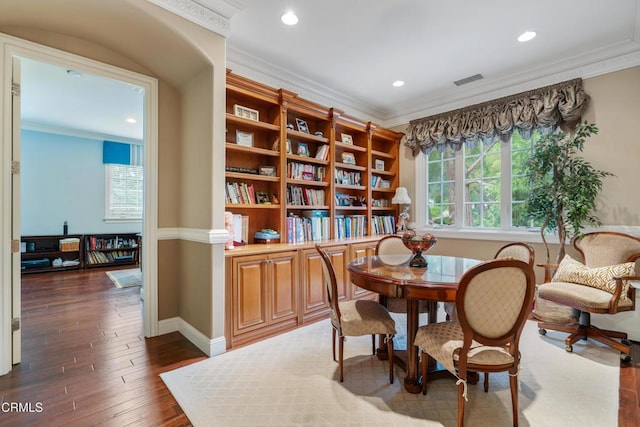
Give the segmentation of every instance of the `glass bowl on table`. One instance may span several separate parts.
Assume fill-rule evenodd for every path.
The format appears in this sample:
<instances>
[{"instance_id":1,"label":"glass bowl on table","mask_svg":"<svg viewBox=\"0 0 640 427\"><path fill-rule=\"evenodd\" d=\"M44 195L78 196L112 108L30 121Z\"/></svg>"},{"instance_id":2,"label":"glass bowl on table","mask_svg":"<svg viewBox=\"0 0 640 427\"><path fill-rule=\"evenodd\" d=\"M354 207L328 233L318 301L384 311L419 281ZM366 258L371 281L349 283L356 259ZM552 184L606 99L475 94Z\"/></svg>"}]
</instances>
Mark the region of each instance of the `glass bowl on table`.
<instances>
[{"instance_id":1,"label":"glass bowl on table","mask_svg":"<svg viewBox=\"0 0 640 427\"><path fill-rule=\"evenodd\" d=\"M410 267L425 268L427 267L427 262L422 253L422 252L426 251L436 244L437 240L436 237L429 233L418 235L413 231L410 230L403 233L402 238L403 244L415 254L409 263Z\"/></svg>"}]
</instances>

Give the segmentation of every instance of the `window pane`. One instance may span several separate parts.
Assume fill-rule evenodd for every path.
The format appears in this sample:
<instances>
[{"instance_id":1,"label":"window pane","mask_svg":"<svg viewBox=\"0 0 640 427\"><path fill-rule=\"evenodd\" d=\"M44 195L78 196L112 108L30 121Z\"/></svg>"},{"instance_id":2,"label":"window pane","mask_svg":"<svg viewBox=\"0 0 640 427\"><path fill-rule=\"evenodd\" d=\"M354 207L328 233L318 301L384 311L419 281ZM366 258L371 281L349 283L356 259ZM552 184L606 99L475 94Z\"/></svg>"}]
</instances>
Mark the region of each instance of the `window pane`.
<instances>
[{"instance_id":1,"label":"window pane","mask_svg":"<svg viewBox=\"0 0 640 427\"><path fill-rule=\"evenodd\" d=\"M511 197L513 202L522 202L528 199L529 195L531 191L530 181L529 177L520 177L512 179L512 195Z\"/></svg>"},{"instance_id":2,"label":"window pane","mask_svg":"<svg viewBox=\"0 0 640 427\"><path fill-rule=\"evenodd\" d=\"M443 161L442 166L442 176L443 180L447 181L451 181L455 180L455 159L448 159Z\"/></svg>"},{"instance_id":3,"label":"window pane","mask_svg":"<svg viewBox=\"0 0 640 427\"><path fill-rule=\"evenodd\" d=\"M108 190L108 201L109 205L106 208L106 216L110 218L120 218L141 219L143 210L143 168L140 166L134 166L107 164Z\"/></svg>"},{"instance_id":4,"label":"window pane","mask_svg":"<svg viewBox=\"0 0 640 427\"><path fill-rule=\"evenodd\" d=\"M483 202L499 202L501 197L500 179L499 178L495 179L487 179L483 180Z\"/></svg>"},{"instance_id":5,"label":"window pane","mask_svg":"<svg viewBox=\"0 0 640 427\"><path fill-rule=\"evenodd\" d=\"M465 156L465 179L476 178L480 178L482 170L481 169L481 161L480 157L476 156Z\"/></svg>"},{"instance_id":6,"label":"window pane","mask_svg":"<svg viewBox=\"0 0 640 427\"><path fill-rule=\"evenodd\" d=\"M525 151L516 151L512 153L512 176L522 175L526 175L528 172L526 166L526 164L531 155L530 149Z\"/></svg>"},{"instance_id":7,"label":"window pane","mask_svg":"<svg viewBox=\"0 0 640 427\"><path fill-rule=\"evenodd\" d=\"M499 202L494 204L490 204L486 205L483 214L483 222L481 226L491 228L499 228L501 225L500 210L500 206Z\"/></svg>"},{"instance_id":8,"label":"window pane","mask_svg":"<svg viewBox=\"0 0 640 427\"><path fill-rule=\"evenodd\" d=\"M444 182L442 188L443 186L442 201L444 203L449 203L451 204L455 202L455 182Z\"/></svg>"},{"instance_id":9,"label":"window pane","mask_svg":"<svg viewBox=\"0 0 640 427\"><path fill-rule=\"evenodd\" d=\"M527 227L530 225L530 221L527 215L526 208L525 204L523 203L514 202L512 205L512 226L517 227Z\"/></svg>"},{"instance_id":10,"label":"window pane","mask_svg":"<svg viewBox=\"0 0 640 427\"><path fill-rule=\"evenodd\" d=\"M442 168L441 163L437 162L430 162L429 165L429 169L428 182L433 182L440 181L441 177L441 172Z\"/></svg>"},{"instance_id":11,"label":"window pane","mask_svg":"<svg viewBox=\"0 0 640 427\"><path fill-rule=\"evenodd\" d=\"M480 181L467 181L466 201L471 202L480 202L482 199L482 189Z\"/></svg>"}]
</instances>

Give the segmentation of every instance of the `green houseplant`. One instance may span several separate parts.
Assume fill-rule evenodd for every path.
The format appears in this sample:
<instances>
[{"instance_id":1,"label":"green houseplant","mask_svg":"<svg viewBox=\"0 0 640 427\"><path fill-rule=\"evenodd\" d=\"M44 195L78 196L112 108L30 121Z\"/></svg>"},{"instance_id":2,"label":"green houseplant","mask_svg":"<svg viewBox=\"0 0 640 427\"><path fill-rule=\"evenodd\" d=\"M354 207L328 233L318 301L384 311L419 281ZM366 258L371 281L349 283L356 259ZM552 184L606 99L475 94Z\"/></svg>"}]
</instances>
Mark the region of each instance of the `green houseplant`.
<instances>
[{"instance_id":1,"label":"green houseplant","mask_svg":"<svg viewBox=\"0 0 640 427\"><path fill-rule=\"evenodd\" d=\"M540 227L541 237L545 246L547 263L550 262L549 246L545 236L545 232L556 232L559 240L559 249L556 263L560 262L564 256L566 239L580 234L582 229L587 225L596 226L601 224L595 214L597 194L602 190L604 178L613 174L595 169L590 163L578 155L583 151L585 139L599 132L595 124L582 123L578 125L573 133L560 132L542 136L534 146L534 150L527 165L532 181L532 190L527 203L527 213Z\"/></svg>"}]
</instances>

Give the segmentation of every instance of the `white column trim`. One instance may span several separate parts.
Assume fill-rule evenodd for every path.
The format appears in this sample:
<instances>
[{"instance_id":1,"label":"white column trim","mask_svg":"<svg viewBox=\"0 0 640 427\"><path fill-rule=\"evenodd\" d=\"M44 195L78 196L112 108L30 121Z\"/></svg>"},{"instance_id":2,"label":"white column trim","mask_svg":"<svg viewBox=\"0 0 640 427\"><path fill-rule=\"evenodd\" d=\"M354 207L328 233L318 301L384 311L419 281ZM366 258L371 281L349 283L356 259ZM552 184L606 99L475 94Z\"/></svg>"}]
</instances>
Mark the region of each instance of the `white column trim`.
<instances>
[{"instance_id":1,"label":"white column trim","mask_svg":"<svg viewBox=\"0 0 640 427\"><path fill-rule=\"evenodd\" d=\"M171 228L162 228L158 229L157 236L158 240L183 240L209 244L224 244L229 240L230 234L224 229L203 229L189 228L173 227Z\"/></svg>"}]
</instances>

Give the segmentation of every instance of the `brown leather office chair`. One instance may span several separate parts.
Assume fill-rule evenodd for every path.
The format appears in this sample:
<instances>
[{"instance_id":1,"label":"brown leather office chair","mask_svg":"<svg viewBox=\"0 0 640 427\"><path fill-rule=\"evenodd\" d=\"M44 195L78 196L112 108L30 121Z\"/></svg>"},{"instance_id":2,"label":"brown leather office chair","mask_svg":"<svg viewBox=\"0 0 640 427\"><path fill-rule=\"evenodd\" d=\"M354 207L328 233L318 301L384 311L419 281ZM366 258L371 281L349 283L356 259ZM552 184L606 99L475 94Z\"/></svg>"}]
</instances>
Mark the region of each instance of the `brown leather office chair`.
<instances>
[{"instance_id":1,"label":"brown leather office chair","mask_svg":"<svg viewBox=\"0 0 640 427\"><path fill-rule=\"evenodd\" d=\"M456 296L458 319L421 326L418 330L414 343L421 351L421 362L423 394L427 393L428 355L439 362L458 378L458 426L464 425L464 415L468 373L473 372L499 372L508 371L511 391L513 420L513 425L518 426L518 384L517 377L520 363L519 340L526 321L530 313L535 289L535 276L532 265L522 261L513 259L496 259L479 264L467 271L461 279Z\"/></svg>"},{"instance_id":2,"label":"brown leather office chair","mask_svg":"<svg viewBox=\"0 0 640 427\"><path fill-rule=\"evenodd\" d=\"M335 350L336 334L339 338L339 380L343 383L343 349L345 336L353 336L372 335L372 351L375 356L375 335L381 335L386 342L388 355L389 377L390 384L394 382L393 363L393 338L396 332L395 323L387 309L377 302L369 300L362 300L338 301L338 293L337 282L334 268L328 253L319 245L315 246L321 257L325 283L327 288L329 302L331 307L332 341L333 359L336 360Z\"/></svg>"},{"instance_id":3,"label":"brown leather office chair","mask_svg":"<svg viewBox=\"0 0 640 427\"><path fill-rule=\"evenodd\" d=\"M598 328L590 323L590 313L612 314L635 310L636 295L635 288L627 281L640 279L637 272L636 260L640 260L640 238L618 232L594 232L572 239L572 244L582 257L584 265L568 256L564 258L559 266L544 265L549 270L557 268L550 282L538 286L538 297L573 308L575 319L579 319L578 323L563 324L542 321L538 323L540 335L545 335L548 329L570 333L565 340L565 349L570 353L573 349L573 344L579 340L590 338L620 351L622 360L630 360L630 348L626 333ZM551 275L548 271L544 278L548 279Z\"/></svg>"}]
</instances>

